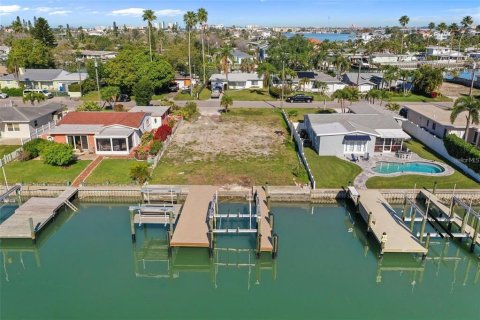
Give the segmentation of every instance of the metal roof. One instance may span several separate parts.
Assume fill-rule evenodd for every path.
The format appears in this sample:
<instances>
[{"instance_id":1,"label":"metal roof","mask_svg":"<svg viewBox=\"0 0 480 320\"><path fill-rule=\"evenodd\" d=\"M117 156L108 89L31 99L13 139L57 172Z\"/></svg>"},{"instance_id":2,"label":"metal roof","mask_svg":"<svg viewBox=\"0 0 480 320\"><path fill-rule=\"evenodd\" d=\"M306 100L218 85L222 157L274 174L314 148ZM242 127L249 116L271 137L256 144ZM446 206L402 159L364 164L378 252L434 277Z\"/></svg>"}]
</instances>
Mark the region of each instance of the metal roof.
<instances>
[{"instance_id":1,"label":"metal roof","mask_svg":"<svg viewBox=\"0 0 480 320\"><path fill-rule=\"evenodd\" d=\"M263 79L258 76L257 73L230 73L229 72L228 77L229 82L233 82L248 81L262 81ZM212 74L212 76L208 79L212 82L226 82L226 78L225 74Z\"/></svg>"},{"instance_id":2,"label":"metal roof","mask_svg":"<svg viewBox=\"0 0 480 320\"><path fill-rule=\"evenodd\" d=\"M156 117L162 117L170 108L170 106L135 106L131 108L128 112L143 112L151 114L151 116Z\"/></svg>"},{"instance_id":3,"label":"metal roof","mask_svg":"<svg viewBox=\"0 0 480 320\"><path fill-rule=\"evenodd\" d=\"M0 122L15 122L28 123L46 115L55 113L64 109L65 106L59 103L55 103L51 102L42 106L28 107L0 107Z\"/></svg>"},{"instance_id":4,"label":"metal roof","mask_svg":"<svg viewBox=\"0 0 480 320\"><path fill-rule=\"evenodd\" d=\"M61 69L25 69L25 71L23 74L19 74L17 79L16 75L13 73L0 77L0 81L5 80L30 81L78 81L81 76L82 81L88 77L87 73L79 73L77 72L71 73Z\"/></svg>"},{"instance_id":5,"label":"metal roof","mask_svg":"<svg viewBox=\"0 0 480 320\"><path fill-rule=\"evenodd\" d=\"M96 138L126 138L131 135L134 131L134 129L126 127L114 126L116 127L108 127L102 130L97 134L96 133Z\"/></svg>"}]
</instances>

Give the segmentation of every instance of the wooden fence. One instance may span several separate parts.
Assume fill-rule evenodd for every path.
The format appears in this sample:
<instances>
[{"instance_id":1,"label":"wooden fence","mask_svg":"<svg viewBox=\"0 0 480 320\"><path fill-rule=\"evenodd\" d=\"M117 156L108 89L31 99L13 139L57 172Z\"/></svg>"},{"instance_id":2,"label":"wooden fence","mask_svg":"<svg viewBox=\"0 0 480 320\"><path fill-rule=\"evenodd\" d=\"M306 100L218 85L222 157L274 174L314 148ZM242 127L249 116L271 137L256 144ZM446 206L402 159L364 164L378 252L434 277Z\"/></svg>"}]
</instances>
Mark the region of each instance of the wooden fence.
<instances>
[{"instance_id":1,"label":"wooden fence","mask_svg":"<svg viewBox=\"0 0 480 320\"><path fill-rule=\"evenodd\" d=\"M18 158L22 150L22 146L14 151L8 154L4 155L4 157L2 158L0 158L0 167L2 167L8 163Z\"/></svg>"}]
</instances>

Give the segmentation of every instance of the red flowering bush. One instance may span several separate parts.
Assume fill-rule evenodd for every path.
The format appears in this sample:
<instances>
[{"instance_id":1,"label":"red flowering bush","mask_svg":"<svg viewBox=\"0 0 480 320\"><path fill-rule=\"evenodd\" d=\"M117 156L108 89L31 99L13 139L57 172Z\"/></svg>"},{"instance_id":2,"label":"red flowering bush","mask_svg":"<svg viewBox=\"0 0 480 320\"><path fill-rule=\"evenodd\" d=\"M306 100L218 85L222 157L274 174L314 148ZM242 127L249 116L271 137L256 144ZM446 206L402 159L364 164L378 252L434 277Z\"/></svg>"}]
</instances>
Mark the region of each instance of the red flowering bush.
<instances>
[{"instance_id":1,"label":"red flowering bush","mask_svg":"<svg viewBox=\"0 0 480 320\"><path fill-rule=\"evenodd\" d=\"M154 136L154 140L165 141L170 134L171 136L172 130L173 129L169 126L165 124L164 124L156 130Z\"/></svg>"}]
</instances>

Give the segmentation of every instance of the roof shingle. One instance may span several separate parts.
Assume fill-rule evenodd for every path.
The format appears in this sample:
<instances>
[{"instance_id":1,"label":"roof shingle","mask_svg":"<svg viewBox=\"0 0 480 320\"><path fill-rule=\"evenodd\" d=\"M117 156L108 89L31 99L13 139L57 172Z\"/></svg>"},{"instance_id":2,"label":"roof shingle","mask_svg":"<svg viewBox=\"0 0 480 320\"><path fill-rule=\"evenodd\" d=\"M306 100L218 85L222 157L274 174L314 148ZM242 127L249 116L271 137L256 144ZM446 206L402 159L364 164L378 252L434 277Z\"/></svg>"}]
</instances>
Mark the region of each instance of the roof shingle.
<instances>
[{"instance_id":1,"label":"roof shingle","mask_svg":"<svg viewBox=\"0 0 480 320\"><path fill-rule=\"evenodd\" d=\"M62 119L57 125L69 124L86 125L101 125L105 126L116 125L121 125L133 128L139 128L141 125L146 114L147 113L141 112L70 112L66 115Z\"/></svg>"}]
</instances>

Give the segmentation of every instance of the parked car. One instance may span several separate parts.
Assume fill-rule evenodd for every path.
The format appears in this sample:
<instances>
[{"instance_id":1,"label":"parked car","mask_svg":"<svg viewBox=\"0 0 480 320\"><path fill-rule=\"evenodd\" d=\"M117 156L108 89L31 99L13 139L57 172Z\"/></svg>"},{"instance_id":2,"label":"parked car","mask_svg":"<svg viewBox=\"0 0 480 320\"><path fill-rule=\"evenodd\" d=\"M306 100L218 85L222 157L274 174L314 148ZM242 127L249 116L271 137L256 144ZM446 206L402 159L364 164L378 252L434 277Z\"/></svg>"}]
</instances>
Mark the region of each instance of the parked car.
<instances>
[{"instance_id":1,"label":"parked car","mask_svg":"<svg viewBox=\"0 0 480 320\"><path fill-rule=\"evenodd\" d=\"M305 102L309 103L313 102L314 99L313 96L309 96L302 94L295 94L297 95L290 96L286 98L286 102Z\"/></svg>"},{"instance_id":2,"label":"parked car","mask_svg":"<svg viewBox=\"0 0 480 320\"><path fill-rule=\"evenodd\" d=\"M173 82L169 84L168 90L171 92L177 92L179 89L179 84L177 82Z\"/></svg>"},{"instance_id":3,"label":"parked car","mask_svg":"<svg viewBox=\"0 0 480 320\"><path fill-rule=\"evenodd\" d=\"M221 91L215 88L215 89L212 90L211 97L213 99L218 99L220 97L221 93Z\"/></svg>"},{"instance_id":4,"label":"parked car","mask_svg":"<svg viewBox=\"0 0 480 320\"><path fill-rule=\"evenodd\" d=\"M0 93L0 99L7 99L8 98L8 94L4 93Z\"/></svg>"},{"instance_id":5,"label":"parked car","mask_svg":"<svg viewBox=\"0 0 480 320\"><path fill-rule=\"evenodd\" d=\"M23 92L23 96L26 96L27 94L32 92L37 93L43 94L47 99L53 98L54 97L52 93L45 89L25 89Z\"/></svg>"},{"instance_id":6,"label":"parked car","mask_svg":"<svg viewBox=\"0 0 480 320\"><path fill-rule=\"evenodd\" d=\"M220 92L221 94L223 90L224 89L220 86L214 86L212 89L212 91L216 90Z\"/></svg>"},{"instance_id":7,"label":"parked car","mask_svg":"<svg viewBox=\"0 0 480 320\"><path fill-rule=\"evenodd\" d=\"M120 94L118 100L118 102L127 102L131 101L131 99L129 95L125 94Z\"/></svg>"}]
</instances>

